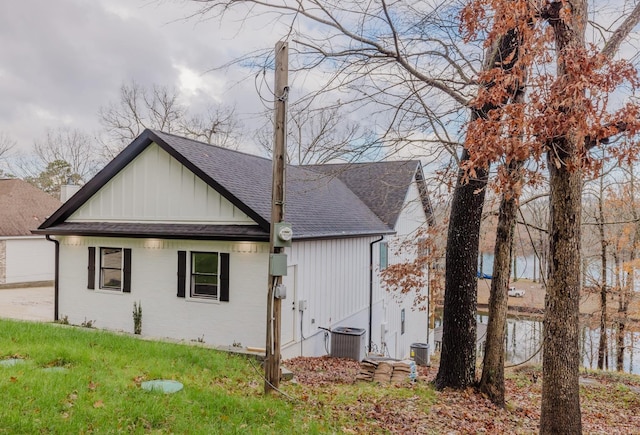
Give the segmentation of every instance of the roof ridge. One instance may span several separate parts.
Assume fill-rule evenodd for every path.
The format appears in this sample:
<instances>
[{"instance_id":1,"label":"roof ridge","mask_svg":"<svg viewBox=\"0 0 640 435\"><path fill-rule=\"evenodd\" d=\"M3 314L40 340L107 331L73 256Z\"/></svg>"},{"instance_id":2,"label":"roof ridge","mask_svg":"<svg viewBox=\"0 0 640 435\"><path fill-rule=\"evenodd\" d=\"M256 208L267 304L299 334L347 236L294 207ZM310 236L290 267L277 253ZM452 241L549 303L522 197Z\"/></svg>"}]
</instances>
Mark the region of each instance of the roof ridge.
<instances>
[{"instance_id":1,"label":"roof ridge","mask_svg":"<svg viewBox=\"0 0 640 435\"><path fill-rule=\"evenodd\" d=\"M152 132L157 135L164 135L171 136L178 139L187 141L192 142L197 144L215 148L227 152L239 154L250 157L264 160L271 161L271 159L267 157L261 156L247 152L225 147L218 145L205 142L171 133L168 133L160 130L156 130L148 129Z\"/></svg>"}]
</instances>

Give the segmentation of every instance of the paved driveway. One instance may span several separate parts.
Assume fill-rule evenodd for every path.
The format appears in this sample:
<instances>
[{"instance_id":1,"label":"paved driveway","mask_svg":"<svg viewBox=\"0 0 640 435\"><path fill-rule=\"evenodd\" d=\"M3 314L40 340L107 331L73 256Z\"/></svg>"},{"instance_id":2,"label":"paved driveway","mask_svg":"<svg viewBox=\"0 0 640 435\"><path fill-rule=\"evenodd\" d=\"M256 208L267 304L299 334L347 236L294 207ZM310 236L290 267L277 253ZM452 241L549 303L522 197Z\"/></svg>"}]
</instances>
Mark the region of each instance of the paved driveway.
<instances>
[{"instance_id":1,"label":"paved driveway","mask_svg":"<svg viewBox=\"0 0 640 435\"><path fill-rule=\"evenodd\" d=\"M52 287L41 287L6 289L0 289L0 318L6 318L37 321L53 321L54 315L54 288Z\"/></svg>"}]
</instances>

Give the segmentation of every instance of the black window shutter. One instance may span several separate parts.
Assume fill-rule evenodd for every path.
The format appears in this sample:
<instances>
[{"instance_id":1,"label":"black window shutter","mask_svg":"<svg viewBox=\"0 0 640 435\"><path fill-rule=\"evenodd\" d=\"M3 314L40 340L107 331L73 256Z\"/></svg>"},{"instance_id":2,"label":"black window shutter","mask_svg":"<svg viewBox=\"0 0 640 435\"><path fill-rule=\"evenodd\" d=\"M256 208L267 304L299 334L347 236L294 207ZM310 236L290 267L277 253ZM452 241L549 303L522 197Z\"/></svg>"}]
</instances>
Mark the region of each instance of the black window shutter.
<instances>
[{"instance_id":1,"label":"black window shutter","mask_svg":"<svg viewBox=\"0 0 640 435\"><path fill-rule=\"evenodd\" d=\"M227 253L221 253L220 256L221 260L220 282L220 296L218 300L228 302L229 300L229 263L230 255Z\"/></svg>"},{"instance_id":2,"label":"black window shutter","mask_svg":"<svg viewBox=\"0 0 640 435\"><path fill-rule=\"evenodd\" d=\"M87 289L95 289L95 271L96 251L96 247L88 247L88 274Z\"/></svg>"},{"instance_id":3,"label":"black window shutter","mask_svg":"<svg viewBox=\"0 0 640 435\"><path fill-rule=\"evenodd\" d=\"M185 298L186 271L186 251L178 251L178 268L177 277L178 281L177 286L177 297Z\"/></svg>"},{"instance_id":4,"label":"black window shutter","mask_svg":"<svg viewBox=\"0 0 640 435\"><path fill-rule=\"evenodd\" d=\"M123 249L124 254L123 277L123 292L130 293L131 291L131 249Z\"/></svg>"}]
</instances>

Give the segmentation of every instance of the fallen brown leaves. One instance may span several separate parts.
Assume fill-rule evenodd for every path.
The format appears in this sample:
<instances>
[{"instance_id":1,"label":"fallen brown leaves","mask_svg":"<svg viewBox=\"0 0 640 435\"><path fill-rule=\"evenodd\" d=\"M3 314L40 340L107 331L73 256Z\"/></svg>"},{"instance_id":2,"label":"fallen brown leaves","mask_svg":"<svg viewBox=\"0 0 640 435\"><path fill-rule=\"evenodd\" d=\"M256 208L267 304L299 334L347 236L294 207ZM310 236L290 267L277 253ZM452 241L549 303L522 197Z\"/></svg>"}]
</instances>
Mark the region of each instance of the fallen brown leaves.
<instances>
[{"instance_id":1,"label":"fallen brown leaves","mask_svg":"<svg viewBox=\"0 0 640 435\"><path fill-rule=\"evenodd\" d=\"M308 357L298 357L286 361L285 366L294 372L296 381L301 384L312 386L320 386L330 384L351 384L355 382L355 378L359 370L360 366L359 362L350 359L325 357L314 358Z\"/></svg>"},{"instance_id":2,"label":"fallen brown leaves","mask_svg":"<svg viewBox=\"0 0 640 435\"><path fill-rule=\"evenodd\" d=\"M295 393L307 406L310 402L317 411L316 418L340 421L343 433L377 433L381 432L400 433L502 433L525 434L538 432L542 383L541 368L527 366L507 371L506 390L507 404L506 409L497 408L487 399L473 389L435 391L431 383L438 369L419 367L419 380L396 386L354 381L360 364L351 360L326 357L314 358L299 357L285 362L285 366L294 372ZM583 374L581 385L581 396L584 432L615 434L640 433L640 377L607 373L597 374Z\"/></svg>"}]
</instances>

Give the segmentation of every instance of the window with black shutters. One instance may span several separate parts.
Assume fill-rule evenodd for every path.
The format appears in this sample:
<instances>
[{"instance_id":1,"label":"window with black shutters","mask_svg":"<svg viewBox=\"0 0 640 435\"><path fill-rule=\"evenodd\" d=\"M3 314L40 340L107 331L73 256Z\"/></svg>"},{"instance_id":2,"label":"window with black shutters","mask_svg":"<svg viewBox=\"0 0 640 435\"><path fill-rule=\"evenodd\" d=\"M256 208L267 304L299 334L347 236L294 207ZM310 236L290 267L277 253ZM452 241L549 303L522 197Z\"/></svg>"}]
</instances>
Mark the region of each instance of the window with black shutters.
<instances>
[{"instance_id":1,"label":"window with black shutters","mask_svg":"<svg viewBox=\"0 0 640 435\"><path fill-rule=\"evenodd\" d=\"M131 292L131 249L100 247L100 289L127 292ZM92 252L90 248L90 263L92 259ZM90 265L89 270L91 275L92 266ZM91 276L88 281L91 285Z\"/></svg>"},{"instance_id":2,"label":"window with black shutters","mask_svg":"<svg viewBox=\"0 0 640 435\"><path fill-rule=\"evenodd\" d=\"M185 298L186 294L186 283L189 282L189 298L215 300L225 302L229 302L229 254L217 252L200 252L196 251L190 252L189 258L186 251L178 251L177 284L177 297ZM187 257L189 261L189 265L187 265Z\"/></svg>"}]
</instances>

